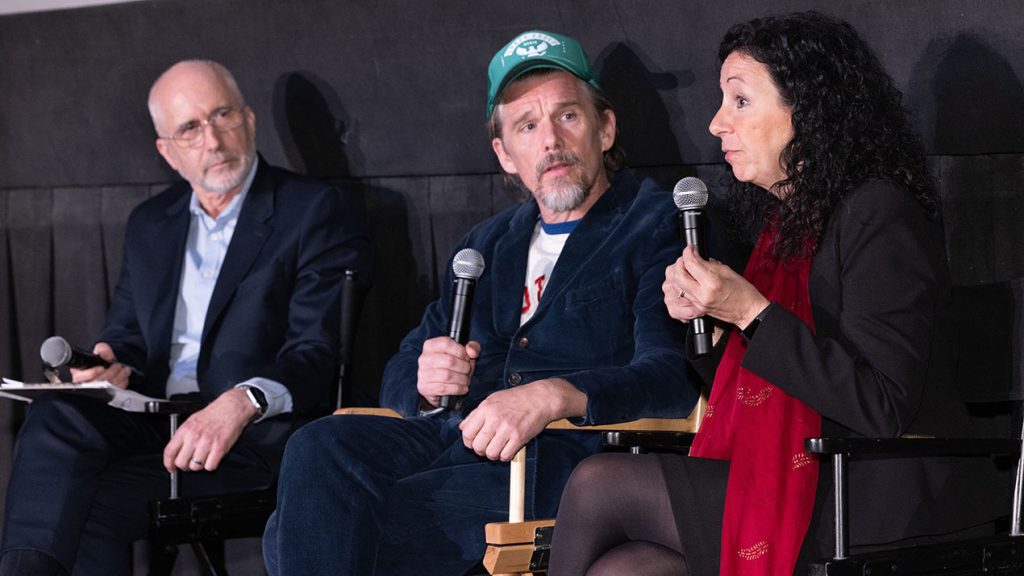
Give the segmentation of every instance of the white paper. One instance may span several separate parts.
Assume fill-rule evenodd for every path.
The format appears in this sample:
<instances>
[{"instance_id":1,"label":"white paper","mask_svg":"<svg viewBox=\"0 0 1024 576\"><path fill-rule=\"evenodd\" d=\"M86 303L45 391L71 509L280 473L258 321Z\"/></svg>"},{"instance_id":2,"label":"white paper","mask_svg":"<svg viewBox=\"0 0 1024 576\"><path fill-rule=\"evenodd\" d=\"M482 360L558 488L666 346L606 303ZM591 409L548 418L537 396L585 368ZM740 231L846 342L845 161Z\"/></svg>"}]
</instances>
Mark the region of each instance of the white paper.
<instances>
[{"instance_id":1,"label":"white paper","mask_svg":"<svg viewBox=\"0 0 1024 576\"><path fill-rule=\"evenodd\" d=\"M161 401L161 399L149 397L134 391L121 389L105 381L92 382L79 384L73 383L25 383L3 377L3 381L0 385L0 396L22 401L31 402L36 396L53 391L76 394L103 399L107 399L110 406L131 412L146 412L146 406L148 402Z\"/></svg>"}]
</instances>

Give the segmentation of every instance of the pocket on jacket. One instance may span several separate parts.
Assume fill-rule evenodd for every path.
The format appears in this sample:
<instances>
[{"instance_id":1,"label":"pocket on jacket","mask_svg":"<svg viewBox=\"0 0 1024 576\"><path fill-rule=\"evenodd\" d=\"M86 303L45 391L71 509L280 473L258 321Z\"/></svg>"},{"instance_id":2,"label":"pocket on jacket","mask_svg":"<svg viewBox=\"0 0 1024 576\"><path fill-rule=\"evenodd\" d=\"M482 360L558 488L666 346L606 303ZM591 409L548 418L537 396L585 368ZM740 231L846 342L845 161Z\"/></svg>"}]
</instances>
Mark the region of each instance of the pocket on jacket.
<instances>
[{"instance_id":1,"label":"pocket on jacket","mask_svg":"<svg viewBox=\"0 0 1024 576\"><path fill-rule=\"evenodd\" d=\"M621 269L612 270L598 278L597 280L578 288L570 288L566 294L566 309L572 309L580 307L591 307L602 302L625 301Z\"/></svg>"},{"instance_id":2,"label":"pocket on jacket","mask_svg":"<svg viewBox=\"0 0 1024 576\"><path fill-rule=\"evenodd\" d=\"M570 353L577 365L599 366L622 365L632 357L634 346L633 337L634 331L633 294L626 288L622 270L611 270L596 280L576 289L570 289L565 295L565 311L573 328L563 325L564 333L575 337L579 343Z\"/></svg>"}]
</instances>

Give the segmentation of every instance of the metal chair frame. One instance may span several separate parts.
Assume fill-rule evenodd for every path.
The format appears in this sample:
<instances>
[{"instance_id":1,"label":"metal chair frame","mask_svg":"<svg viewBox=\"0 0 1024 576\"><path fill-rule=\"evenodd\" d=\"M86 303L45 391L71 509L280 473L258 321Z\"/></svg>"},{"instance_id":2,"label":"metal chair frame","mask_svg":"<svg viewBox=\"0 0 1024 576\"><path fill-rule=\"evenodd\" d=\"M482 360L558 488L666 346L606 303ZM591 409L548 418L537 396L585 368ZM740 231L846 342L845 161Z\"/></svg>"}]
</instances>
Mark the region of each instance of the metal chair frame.
<instances>
[{"instance_id":1,"label":"metal chair frame","mask_svg":"<svg viewBox=\"0 0 1024 576\"><path fill-rule=\"evenodd\" d=\"M197 556L205 576L226 576L223 543L225 539L261 536L267 520L276 506L276 486L254 491L190 498L179 497L178 474L175 470L170 476L170 498L150 502L150 576L170 576L176 558L179 544L189 544ZM346 270L341 305L341 325L340 360L336 399L336 408L347 404L351 399L350 381L352 350L360 305L360 295L356 284L357 270ZM161 402L151 411L169 414L171 436L176 432L180 417L200 408L196 403L175 403Z\"/></svg>"}]
</instances>

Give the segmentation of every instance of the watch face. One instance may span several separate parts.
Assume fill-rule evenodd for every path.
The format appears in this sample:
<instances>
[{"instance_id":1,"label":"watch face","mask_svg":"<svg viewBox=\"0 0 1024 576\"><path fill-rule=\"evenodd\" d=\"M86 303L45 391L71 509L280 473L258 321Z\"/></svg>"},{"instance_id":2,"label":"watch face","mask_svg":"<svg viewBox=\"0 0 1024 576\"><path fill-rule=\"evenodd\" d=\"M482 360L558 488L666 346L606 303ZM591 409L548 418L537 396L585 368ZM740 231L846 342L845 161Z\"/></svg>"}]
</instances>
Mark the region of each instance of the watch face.
<instances>
[{"instance_id":1,"label":"watch face","mask_svg":"<svg viewBox=\"0 0 1024 576\"><path fill-rule=\"evenodd\" d=\"M262 390L248 385L245 389L247 394L262 414L265 411L268 405L265 395Z\"/></svg>"}]
</instances>

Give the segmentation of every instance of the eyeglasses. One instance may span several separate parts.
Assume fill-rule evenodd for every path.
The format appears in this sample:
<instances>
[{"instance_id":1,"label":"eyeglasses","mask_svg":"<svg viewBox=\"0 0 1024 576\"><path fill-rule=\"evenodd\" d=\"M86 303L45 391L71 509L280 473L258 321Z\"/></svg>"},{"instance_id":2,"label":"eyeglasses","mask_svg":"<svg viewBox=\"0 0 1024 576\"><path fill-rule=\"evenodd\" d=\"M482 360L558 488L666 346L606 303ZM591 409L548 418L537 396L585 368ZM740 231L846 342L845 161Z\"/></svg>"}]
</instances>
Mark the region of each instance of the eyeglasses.
<instances>
[{"instance_id":1,"label":"eyeglasses","mask_svg":"<svg viewBox=\"0 0 1024 576\"><path fill-rule=\"evenodd\" d=\"M222 107L215 110L207 119L191 121L181 126L169 137L160 136L164 139L169 139L182 148L196 148L202 145L205 139L205 127L208 125L221 134L235 129L243 123L243 109L236 107Z\"/></svg>"}]
</instances>

